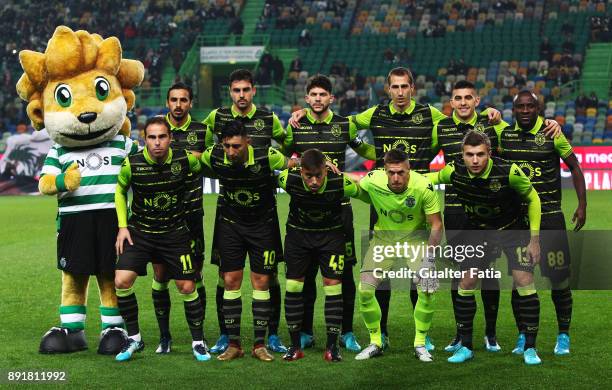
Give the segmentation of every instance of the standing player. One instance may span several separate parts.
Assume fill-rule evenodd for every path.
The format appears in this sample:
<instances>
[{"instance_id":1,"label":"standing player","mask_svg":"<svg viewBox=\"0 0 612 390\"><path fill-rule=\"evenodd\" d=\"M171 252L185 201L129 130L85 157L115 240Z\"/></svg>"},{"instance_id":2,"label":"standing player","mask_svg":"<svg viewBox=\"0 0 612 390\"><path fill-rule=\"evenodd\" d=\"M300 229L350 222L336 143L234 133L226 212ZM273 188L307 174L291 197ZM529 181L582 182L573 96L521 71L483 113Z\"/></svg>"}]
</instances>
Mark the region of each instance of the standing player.
<instances>
[{"instance_id":1,"label":"standing player","mask_svg":"<svg viewBox=\"0 0 612 390\"><path fill-rule=\"evenodd\" d=\"M192 120L190 113L192 107L193 95L192 88L183 83L177 83L168 88L166 105L170 112L165 116L172 133L171 146L175 152L187 150L198 159L205 148L205 140L206 126L201 123ZM206 312L206 295L202 277L202 272L204 257L203 201L202 178L201 173L189 173L186 178L185 187L184 207L185 217L191 238L192 258L193 265L196 271L196 288L202 304L204 317ZM155 353L170 353L172 341L169 326L170 310L171 304L167 280L165 276L163 264L154 264L153 267L155 274L152 284L152 297L155 309L155 313L160 330L160 341Z\"/></svg>"},{"instance_id":2,"label":"standing player","mask_svg":"<svg viewBox=\"0 0 612 390\"><path fill-rule=\"evenodd\" d=\"M306 87L306 95L305 99L309 107L306 111L306 115L299 121L300 126L295 128L288 126L286 138L282 149L287 156L295 153L302 154L307 150L316 148L322 152L327 160L336 166L341 171L345 171L345 160L346 150L349 146L365 159L375 160L375 154L374 147L362 141L357 135L357 130L355 126L348 118L337 115L331 111L330 106L334 100L332 92L332 84L329 78L323 75L316 75L309 80ZM353 215L349 197L345 198L342 204L342 215L346 245L344 261L345 269L343 273L342 285L343 313L341 344L353 352L359 352L361 348L354 335L352 328L356 289L352 269L356 262L354 238ZM313 345L314 339L312 328L316 293L315 277L318 271L318 263L314 262L306 275L304 286L304 317L302 327L301 344L302 348Z\"/></svg>"},{"instance_id":3,"label":"standing player","mask_svg":"<svg viewBox=\"0 0 612 390\"><path fill-rule=\"evenodd\" d=\"M558 335L554 351L555 355L565 355L570 353L570 342L569 333L572 311L572 296L569 284L570 270L570 256L564 216L561 207L561 183L559 158L563 159L570 170L578 200L578 206L571 220L576 224L574 230L578 231L584 226L586 219L586 189L585 180L578 161L569 142L563 135L553 139L546 137L543 131L543 119L539 115L539 106L537 96L528 91L521 91L514 99L513 108L516 124L514 128L508 127L499 135L500 151L502 157L516 163L532 181L534 187L540 195L542 202L542 213L541 228L543 260L540 264L541 273L551 280L552 287L551 296L555 307L558 324ZM516 347L513 352L519 354L525 350L525 331L519 326L519 336ZM521 323L518 307L519 294L513 289L512 304L517 326Z\"/></svg>"},{"instance_id":4,"label":"standing player","mask_svg":"<svg viewBox=\"0 0 612 390\"><path fill-rule=\"evenodd\" d=\"M346 241L343 205L348 197L357 197L360 193L359 188L355 182L342 174L328 172L326 165L327 156L318 149L309 149L302 152L300 168L282 171L278 178L278 183L291 197L285 242L286 278L285 313L291 339L291 346L283 358L292 361L304 357L301 347L300 333L304 312L303 293L305 276L313 266L321 269L325 294L325 319L327 331L327 342L324 357L326 361L338 361L342 360L338 347L338 337L343 319L343 275L346 263Z\"/></svg>"},{"instance_id":5,"label":"standing player","mask_svg":"<svg viewBox=\"0 0 612 390\"><path fill-rule=\"evenodd\" d=\"M270 315L270 296L269 285L271 277L276 274L277 264L276 259L282 248L275 201L275 187L272 182L272 171L295 165L295 160L288 161L281 153L272 148L252 148L246 126L240 121L236 120L225 124L221 131L221 142L206 150L202 156L202 161L219 179L224 191L224 196L219 198L218 213L215 223L220 261L220 270L224 278L223 311L224 324L229 336L229 347L218 356L218 360L231 360L243 356L240 340L240 327L242 307L241 288L246 257L248 253L250 264L250 277L253 288L252 308L253 312L254 344L252 355L262 361L270 361L274 359L264 345L265 335Z\"/></svg>"},{"instance_id":6,"label":"standing player","mask_svg":"<svg viewBox=\"0 0 612 390\"><path fill-rule=\"evenodd\" d=\"M526 338L524 361L529 365L542 363L535 348L539 322L540 303L533 281L533 269L540 256L539 232L541 212L539 198L529 179L517 165L496 157L491 157L491 144L489 138L483 133L472 130L465 135L462 145L462 158L445 166L440 172L428 174L434 184L452 184L457 194L457 199L463 207L468 219L469 225L465 226L468 230L475 230L470 239L500 247L508 259L508 264L519 294L519 308ZM474 272L465 272L461 279L458 292L457 310L463 314L459 321L462 346L447 360L452 363L461 363L473 358L472 335L473 319L476 312L476 304L474 294L478 279ZM476 257L462 266L462 270L481 269L487 266L490 259L486 256L480 258ZM522 200L528 204L529 227L531 235L527 246L526 228L524 214L520 212Z\"/></svg>"},{"instance_id":7,"label":"standing player","mask_svg":"<svg viewBox=\"0 0 612 390\"><path fill-rule=\"evenodd\" d=\"M229 88L232 105L228 108L223 107L213 110L203 122L207 126L206 137L206 147L210 147L220 140L221 131L226 124L235 120L241 121L246 128L251 140L251 145L256 148L269 148L274 140L281 146L286 135L279 118L273 113L257 107L253 104L253 99L256 93L252 73L245 69L239 69L232 72L229 77L230 84ZM287 352L278 335L278 325L280 317L281 299L281 292L276 273L271 280L270 291L272 310L269 323L268 348L275 352ZM216 291L217 313L220 331L220 337L211 349L211 353L223 353L229 344L228 332L225 328L222 311L224 286L222 277L220 274ZM219 265L218 237L215 230L213 235L212 256L211 263ZM218 206L221 201L225 191L221 188L218 200ZM278 253L277 261L282 261L282 253Z\"/></svg>"},{"instance_id":8,"label":"standing player","mask_svg":"<svg viewBox=\"0 0 612 390\"><path fill-rule=\"evenodd\" d=\"M480 103L480 99L473 84L464 80L456 83L452 89L451 105L453 109L452 116L442 120L434 127L433 136L434 147L443 150L445 162L452 162L457 158L461 158L463 139L469 130L473 129L487 135L493 142L497 142L497 134L508 125L504 120L495 125L490 124L486 109L478 115L475 110ZM485 339L485 346L488 351L496 352L501 350L496 338L496 324L500 293L498 280L494 278L486 278L481 280L481 294L486 322ZM452 186L448 184L445 188L444 217L444 224L448 243L453 246L460 245L469 238L459 232L466 229L469 224L463 208L457 199L457 195ZM462 346L459 334L462 313L458 312L457 300L459 279L452 279L451 295L457 328L457 333L454 339L444 350L448 352L454 352ZM495 152L496 146L491 148ZM472 234L466 231L467 236Z\"/></svg>"},{"instance_id":9,"label":"standing player","mask_svg":"<svg viewBox=\"0 0 612 390\"><path fill-rule=\"evenodd\" d=\"M141 338L138 321L138 306L133 286L138 275L146 275L146 264L151 261L164 264L167 276L174 279L184 302L185 314L193 338L192 347L194 356L199 361L211 360L203 335L203 310L195 284L195 271L191 258L190 238L184 215L184 196L186 189L185 180L189 172L197 172L202 168L197 158L182 150L174 152L170 147L172 131L163 117L152 117L145 125L145 150L125 159L119 175L115 197L119 228L116 243L118 259L116 267L115 280L119 308L126 325L129 338L121 352L115 356L117 361L126 361L145 347ZM133 200L131 204L131 216L128 224L127 191L131 188L133 192Z\"/></svg>"},{"instance_id":10,"label":"standing player","mask_svg":"<svg viewBox=\"0 0 612 390\"><path fill-rule=\"evenodd\" d=\"M374 227L374 236L362 265L359 288L360 304L360 311L370 334L370 345L356 356L356 360L363 360L382 355L383 351L383 337L381 329L381 309L375 297L376 287L388 277L378 271L388 271L401 263L397 256L389 257L380 261L373 256L375 248L380 245L393 246L401 240L413 244L419 245L428 240L428 245L439 246L443 228L438 198L429 180L419 173L410 171L409 156L405 151L393 149L384 154L384 169L373 170L358 183L379 216ZM415 332L414 344L415 355L420 361L427 362L433 361L432 357L425 345L427 334L433 318L433 295L440 282L430 274L435 270L435 258L425 251L421 262L416 282L421 288L417 290L418 298L414 310ZM431 230L427 233L427 224Z\"/></svg>"}]
</instances>

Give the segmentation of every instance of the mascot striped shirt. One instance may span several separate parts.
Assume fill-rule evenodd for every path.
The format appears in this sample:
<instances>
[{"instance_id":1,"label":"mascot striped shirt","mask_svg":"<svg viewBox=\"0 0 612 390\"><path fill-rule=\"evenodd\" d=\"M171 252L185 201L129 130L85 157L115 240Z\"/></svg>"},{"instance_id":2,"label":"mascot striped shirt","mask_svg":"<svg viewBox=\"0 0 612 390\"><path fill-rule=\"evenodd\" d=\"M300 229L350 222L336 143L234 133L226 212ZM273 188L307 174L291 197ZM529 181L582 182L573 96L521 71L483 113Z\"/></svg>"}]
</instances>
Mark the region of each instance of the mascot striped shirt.
<instances>
[{"instance_id":1,"label":"mascot striped shirt","mask_svg":"<svg viewBox=\"0 0 612 390\"><path fill-rule=\"evenodd\" d=\"M83 148L68 148L55 143L49 151L45 160L41 175L49 174L56 175L64 173L73 162L77 163L81 176L80 186L73 192L58 192L58 200L59 214L62 215L90 210L111 209L115 208L114 198L118 175L122 164L126 157L137 152L138 144L124 135L117 135L112 139L97 145Z\"/></svg>"}]
</instances>

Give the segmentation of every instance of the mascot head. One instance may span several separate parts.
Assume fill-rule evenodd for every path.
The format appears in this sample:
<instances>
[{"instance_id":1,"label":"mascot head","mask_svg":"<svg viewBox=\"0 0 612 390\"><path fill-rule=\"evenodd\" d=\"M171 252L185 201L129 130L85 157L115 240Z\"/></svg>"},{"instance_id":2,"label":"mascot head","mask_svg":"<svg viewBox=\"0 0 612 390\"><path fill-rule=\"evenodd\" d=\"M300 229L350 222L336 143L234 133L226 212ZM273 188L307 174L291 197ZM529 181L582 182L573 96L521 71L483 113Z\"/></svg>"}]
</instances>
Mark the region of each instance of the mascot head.
<instances>
[{"instance_id":1,"label":"mascot head","mask_svg":"<svg viewBox=\"0 0 612 390\"><path fill-rule=\"evenodd\" d=\"M18 54L24 72L17 84L17 92L22 99L28 102L27 113L37 131L44 127L55 142L68 147L80 147L92 145L111 139L120 132L128 136L131 125L125 113L134 107L135 95L132 89L142 82L144 75L144 67L140 61L122 59L122 50L119 40L114 37L104 39L99 35L80 30L75 32L65 26L58 26L48 44L45 53L23 50Z\"/></svg>"}]
</instances>

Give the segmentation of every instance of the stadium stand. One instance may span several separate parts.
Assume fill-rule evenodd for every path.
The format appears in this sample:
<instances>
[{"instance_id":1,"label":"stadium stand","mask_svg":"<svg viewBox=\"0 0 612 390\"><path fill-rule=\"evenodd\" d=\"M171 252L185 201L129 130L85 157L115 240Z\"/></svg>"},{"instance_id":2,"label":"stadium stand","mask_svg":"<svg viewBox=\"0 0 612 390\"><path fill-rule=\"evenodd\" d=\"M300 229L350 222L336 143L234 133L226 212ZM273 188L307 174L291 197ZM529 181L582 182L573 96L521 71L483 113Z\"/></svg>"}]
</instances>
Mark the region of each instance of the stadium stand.
<instances>
[{"instance_id":1,"label":"stadium stand","mask_svg":"<svg viewBox=\"0 0 612 390\"><path fill-rule=\"evenodd\" d=\"M331 74L337 98L334 109L347 115L387 99L384 89L385 76L392 67L407 65L414 71L418 99L449 113L450 88L456 80L465 79L474 82L485 106L492 105L501 110L505 120L511 120L511 98L520 88L528 88L542 96L546 116L557 119L574 143L612 142L612 103L610 89L612 47L609 43L612 6L605 1L484 1L340 0L315 1L251 0L186 0L182 1L152 0L71 0L58 5L27 0L4 7L0 12L0 25L15 35L2 34L1 45L4 89L0 92L1 130L12 132L19 122L26 122L23 103L16 98L13 87L20 72L16 53L23 48L42 50L55 25L62 24L120 37L127 56L142 60L147 68L145 81L140 89L134 124L163 109L161 91L180 77L194 83L195 74L182 74L179 70L189 61L188 54L197 37L222 36L224 44L251 44L255 33L267 35L267 52L255 69L260 91L257 104L265 103L286 121L295 105L301 105L306 79L316 73ZM579 93L590 96L593 91L598 103L588 108L576 104ZM224 38L231 33L239 37L234 40ZM107 17L112 10L119 10L113 18ZM297 68L292 65L296 56L300 60Z\"/></svg>"}]
</instances>

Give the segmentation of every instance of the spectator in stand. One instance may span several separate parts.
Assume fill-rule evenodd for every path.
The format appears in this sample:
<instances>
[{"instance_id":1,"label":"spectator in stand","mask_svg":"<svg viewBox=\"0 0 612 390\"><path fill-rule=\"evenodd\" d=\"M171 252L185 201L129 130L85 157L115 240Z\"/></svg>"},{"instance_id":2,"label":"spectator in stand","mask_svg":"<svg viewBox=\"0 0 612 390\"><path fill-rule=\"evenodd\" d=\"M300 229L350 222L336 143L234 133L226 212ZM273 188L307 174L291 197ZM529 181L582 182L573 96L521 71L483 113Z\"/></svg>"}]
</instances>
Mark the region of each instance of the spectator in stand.
<instances>
[{"instance_id":1,"label":"spectator in stand","mask_svg":"<svg viewBox=\"0 0 612 390\"><path fill-rule=\"evenodd\" d=\"M301 60L298 56L291 61L289 72L301 72L303 68L303 65Z\"/></svg>"},{"instance_id":2,"label":"spectator in stand","mask_svg":"<svg viewBox=\"0 0 612 390\"><path fill-rule=\"evenodd\" d=\"M587 101L587 108L597 108L598 106L599 101L597 96L595 92L593 91L592 91L588 100Z\"/></svg>"},{"instance_id":3,"label":"spectator in stand","mask_svg":"<svg viewBox=\"0 0 612 390\"><path fill-rule=\"evenodd\" d=\"M514 86L516 81L514 76L510 71L506 71L506 73L503 78L503 87L508 88L510 88Z\"/></svg>"},{"instance_id":4,"label":"spectator in stand","mask_svg":"<svg viewBox=\"0 0 612 390\"><path fill-rule=\"evenodd\" d=\"M586 109L588 104L589 104L589 100L587 96L583 93L582 93L575 99L575 103L576 109Z\"/></svg>"},{"instance_id":5,"label":"spectator in stand","mask_svg":"<svg viewBox=\"0 0 612 390\"><path fill-rule=\"evenodd\" d=\"M312 37L310 31L306 28L304 28L300 33L298 40L298 44L301 46L311 46L312 44Z\"/></svg>"},{"instance_id":6,"label":"spectator in stand","mask_svg":"<svg viewBox=\"0 0 612 390\"><path fill-rule=\"evenodd\" d=\"M284 78L284 65L282 61L276 56L274 56L272 62L272 68L274 83L277 85L281 85Z\"/></svg>"},{"instance_id":7,"label":"spectator in stand","mask_svg":"<svg viewBox=\"0 0 612 390\"><path fill-rule=\"evenodd\" d=\"M547 37L544 37L540 45L540 55L541 59L544 59L550 62L552 58L553 50L553 49Z\"/></svg>"}]
</instances>

